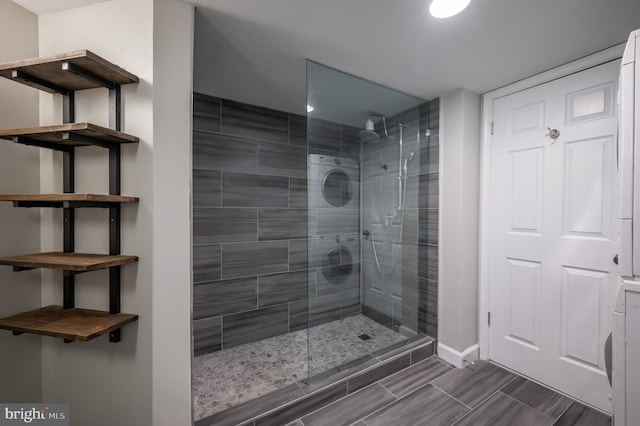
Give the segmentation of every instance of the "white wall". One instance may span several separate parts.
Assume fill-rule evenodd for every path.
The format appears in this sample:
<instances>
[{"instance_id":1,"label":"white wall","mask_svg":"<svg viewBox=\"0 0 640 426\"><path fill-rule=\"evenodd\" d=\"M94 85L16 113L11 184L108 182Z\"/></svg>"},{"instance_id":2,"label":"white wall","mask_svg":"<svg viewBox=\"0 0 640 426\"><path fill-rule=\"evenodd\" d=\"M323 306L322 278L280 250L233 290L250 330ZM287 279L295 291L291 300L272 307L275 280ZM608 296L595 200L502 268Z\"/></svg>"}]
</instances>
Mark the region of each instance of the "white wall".
<instances>
[{"instance_id":1,"label":"white wall","mask_svg":"<svg viewBox=\"0 0 640 426\"><path fill-rule=\"evenodd\" d=\"M39 402L41 398L41 352L40 337L29 335L12 336L10 332L2 330L0 334L0 402ZM0 56L0 63L38 56L38 40L37 17L9 0L0 0ZM39 161L37 148L17 145L5 140L0 140L0 193L37 193L39 189ZM38 252L40 239L39 218L39 209L14 208L10 202L2 202L0 208L0 256L6 256ZM2 266L0 270L0 318L40 307L40 271L13 272L10 267ZM0 83L0 129L33 126L38 125L38 90L1 78Z\"/></svg>"},{"instance_id":2,"label":"white wall","mask_svg":"<svg viewBox=\"0 0 640 426\"><path fill-rule=\"evenodd\" d=\"M477 359L478 327L478 268L480 161L480 133L481 99L479 95L465 89L460 89L441 98L440 198L439 307L439 355L455 365L462 366L462 359Z\"/></svg>"},{"instance_id":3,"label":"white wall","mask_svg":"<svg viewBox=\"0 0 640 426\"><path fill-rule=\"evenodd\" d=\"M192 171L191 133L192 107L193 20L194 12L191 6L172 0L156 0L154 10L154 127L153 182L154 186L153 221L154 242L153 273L154 278L153 305L153 426L170 426L190 424L192 410L191 381L192 342L191 335L191 234L191 208L190 191Z\"/></svg>"},{"instance_id":4,"label":"white wall","mask_svg":"<svg viewBox=\"0 0 640 426\"><path fill-rule=\"evenodd\" d=\"M138 264L123 267L122 294L122 311L139 314L140 320L122 329L122 342L109 343L106 336L84 343L65 344L57 339L43 338L43 399L48 402L69 402L74 425L164 425L189 424L191 416L190 387L190 246L189 242L190 133L192 7L174 0L113 0L87 7L40 16L40 56L86 48L137 75L141 83L123 87L123 131L141 137L140 145L123 147L122 194L140 196L139 205L122 207L122 253L140 256ZM77 150L76 192L107 192L107 152L97 148L81 148ZM76 251L105 252L108 248L107 211L84 209L76 213ZM79 275L76 279L76 306L101 309L108 308L108 280L106 270ZM107 93L103 88L77 94L76 120L107 125ZM61 159L59 154L43 150L41 157L41 186L44 193L61 191ZM42 250L61 249L61 212L47 210L42 220ZM43 304L61 303L61 274L43 273ZM44 92L40 97L40 124L60 121L60 101L55 97Z\"/></svg>"}]
</instances>

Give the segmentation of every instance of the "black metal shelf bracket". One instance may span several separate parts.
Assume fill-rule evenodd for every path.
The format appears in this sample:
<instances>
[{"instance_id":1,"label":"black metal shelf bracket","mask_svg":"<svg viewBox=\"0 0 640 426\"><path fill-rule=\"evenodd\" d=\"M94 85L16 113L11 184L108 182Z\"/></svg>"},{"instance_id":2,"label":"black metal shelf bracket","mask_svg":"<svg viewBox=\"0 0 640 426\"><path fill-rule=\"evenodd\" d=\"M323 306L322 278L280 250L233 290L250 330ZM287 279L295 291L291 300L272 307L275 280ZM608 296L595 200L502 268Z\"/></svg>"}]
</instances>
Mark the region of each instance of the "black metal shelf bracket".
<instances>
[{"instance_id":1,"label":"black metal shelf bracket","mask_svg":"<svg viewBox=\"0 0 640 426\"><path fill-rule=\"evenodd\" d=\"M13 207L36 208L109 208L114 206L114 204L119 204L121 203L93 201L13 201Z\"/></svg>"},{"instance_id":2,"label":"black metal shelf bracket","mask_svg":"<svg viewBox=\"0 0 640 426\"><path fill-rule=\"evenodd\" d=\"M109 252L112 256L121 254L121 205L118 204L109 208ZM109 195L121 195L121 149L120 145L113 145L109 150ZM121 312L121 266L109 268L109 310L110 314L116 314ZM109 89L109 124L112 129L120 131L122 122L121 117L121 90L120 85L116 85ZM121 329L117 329L109 332L109 342L119 342L121 339Z\"/></svg>"},{"instance_id":3,"label":"black metal shelf bracket","mask_svg":"<svg viewBox=\"0 0 640 426\"><path fill-rule=\"evenodd\" d=\"M94 83L104 87L108 89L113 89L117 84L107 80L93 73L82 68L77 66L70 62L65 61L61 63L61 68L63 71L67 71L87 80Z\"/></svg>"},{"instance_id":4,"label":"black metal shelf bracket","mask_svg":"<svg viewBox=\"0 0 640 426\"><path fill-rule=\"evenodd\" d=\"M39 140L25 136L15 136L11 139L14 143L37 147L44 148L52 150L64 152L69 151L74 147L70 146L67 146Z\"/></svg>"},{"instance_id":5,"label":"black metal shelf bracket","mask_svg":"<svg viewBox=\"0 0 640 426\"><path fill-rule=\"evenodd\" d=\"M93 137L85 135L78 134L73 132L62 132L62 139L81 143L88 145L92 145L104 148L110 149L120 144L105 141L98 138Z\"/></svg>"},{"instance_id":6,"label":"black metal shelf bracket","mask_svg":"<svg viewBox=\"0 0 640 426\"><path fill-rule=\"evenodd\" d=\"M11 70L11 77L15 80L40 90L44 91L48 93L56 94L68 95L71 91L36 77L17 69Z\"/></svg>"}]
</instances>

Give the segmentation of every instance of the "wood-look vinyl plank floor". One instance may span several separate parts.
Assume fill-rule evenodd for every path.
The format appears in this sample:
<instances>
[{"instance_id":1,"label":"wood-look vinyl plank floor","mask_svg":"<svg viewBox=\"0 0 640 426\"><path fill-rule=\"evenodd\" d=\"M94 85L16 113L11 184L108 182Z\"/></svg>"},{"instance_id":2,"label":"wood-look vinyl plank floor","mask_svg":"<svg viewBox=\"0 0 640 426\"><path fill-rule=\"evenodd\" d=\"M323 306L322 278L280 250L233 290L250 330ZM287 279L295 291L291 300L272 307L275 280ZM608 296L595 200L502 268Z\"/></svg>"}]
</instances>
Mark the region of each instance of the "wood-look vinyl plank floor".
<instances>
[{"instance_id":1,"label":"wood-look vinyl plank floor","mask_svg":"<svg viewBox=\"0 0 640 426\"><path fill-rule=\"evenodd\" d=\"M435 356L389 376L357 392L321 408L291 424L297 426L335 426L340 425L363 426L503 426L611 426L611 417L489 362L479 361L463 369L456 369Z\"/></svg>"}]
</instances>

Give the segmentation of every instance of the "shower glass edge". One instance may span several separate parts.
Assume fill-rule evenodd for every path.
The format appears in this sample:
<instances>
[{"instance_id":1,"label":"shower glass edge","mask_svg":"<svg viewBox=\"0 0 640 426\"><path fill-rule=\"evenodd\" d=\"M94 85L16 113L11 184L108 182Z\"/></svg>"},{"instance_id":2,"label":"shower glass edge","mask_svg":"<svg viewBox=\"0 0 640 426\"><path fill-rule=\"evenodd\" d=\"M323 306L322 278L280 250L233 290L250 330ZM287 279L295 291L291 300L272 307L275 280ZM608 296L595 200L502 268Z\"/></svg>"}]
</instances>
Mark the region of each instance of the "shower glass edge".
<instances>
[{"instance_id":1,"label":"shower glass edge","mask_svg":"<svg viewBox=\"0 0 640 426\"><path fill-rule=\"evenodd\" d=\"M307 234L306 244L307 294L306 319L308 351L308 382L317 382L426 332L419 319L419 312L427 307L418 271L420 263L427 259L419 259L420 158L422 139L420 133L420 107L425 101L308 60L306 64L306 153L307 159L306 188Z\"/></svg>"}]
</instances>

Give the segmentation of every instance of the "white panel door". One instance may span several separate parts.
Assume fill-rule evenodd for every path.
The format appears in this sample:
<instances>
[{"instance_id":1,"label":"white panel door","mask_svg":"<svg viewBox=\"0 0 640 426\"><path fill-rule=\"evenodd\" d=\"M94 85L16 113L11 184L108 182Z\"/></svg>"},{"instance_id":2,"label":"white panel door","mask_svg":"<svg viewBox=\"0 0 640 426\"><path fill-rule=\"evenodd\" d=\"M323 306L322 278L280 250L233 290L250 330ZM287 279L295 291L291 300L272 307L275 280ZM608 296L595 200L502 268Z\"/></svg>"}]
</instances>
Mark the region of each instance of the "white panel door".
<instances>
[{"instance_id":1,"label":"white panel door","mask_svg":"<svg viewBox=\"0 0 640 426\"><path fill-rule=\"evenodd\" d=\"M492 360L605 411L611 412L610 393L604 362L604 343L611 329L610 315L616 282L616 267L614 263L616 232L615 192L616 172L616 86L619 64L612 62L494 101L494 133L491 139L491 209L489 307L491 318L489 333L489 356ZM558 139L547 138L548 126L560 132Z\"/></svg>"}]
</instances>

